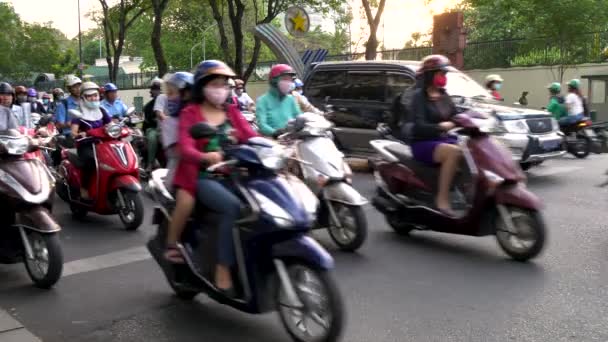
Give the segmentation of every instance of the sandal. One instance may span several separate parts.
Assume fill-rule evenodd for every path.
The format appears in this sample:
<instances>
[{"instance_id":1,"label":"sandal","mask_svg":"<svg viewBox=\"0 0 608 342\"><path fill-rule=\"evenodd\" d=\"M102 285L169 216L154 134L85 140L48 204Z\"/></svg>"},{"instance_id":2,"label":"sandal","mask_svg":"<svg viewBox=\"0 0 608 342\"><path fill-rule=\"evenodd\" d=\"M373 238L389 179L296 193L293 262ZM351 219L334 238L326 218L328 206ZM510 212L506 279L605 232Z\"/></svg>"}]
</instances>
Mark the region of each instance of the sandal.
<instances>
[{"instance_id":1,"label":"sandal","mask_svg":"<svg viewBox=\"0 0 608 342\"><path fill-rule=\"evenodd\" d=\"M177 244L171 244L167 246L164 254L164 258L169 262L175 264L185 264L185 260L180 248Z\"/></svg>"}]
</instances>

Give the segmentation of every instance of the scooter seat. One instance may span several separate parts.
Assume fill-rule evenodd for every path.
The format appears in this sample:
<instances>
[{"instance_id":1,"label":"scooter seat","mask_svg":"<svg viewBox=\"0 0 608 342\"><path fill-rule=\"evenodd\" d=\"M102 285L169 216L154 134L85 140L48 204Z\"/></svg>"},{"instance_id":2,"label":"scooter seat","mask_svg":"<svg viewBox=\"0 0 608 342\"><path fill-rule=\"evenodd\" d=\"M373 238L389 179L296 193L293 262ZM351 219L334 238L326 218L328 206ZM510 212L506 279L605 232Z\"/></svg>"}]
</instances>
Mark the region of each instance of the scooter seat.
<instances>
[{"instance_id":1,"label":"scooter seat","mask_svg":"<svg viewBox=\"0 0 608 342\"><path fill-rule=\"evenodd\" d=\"M439 168L437 167L420 162L414 159L413 155L409 146L403 144L395 143L386 147L387 151L392 154L398 159L400 163L412 170L419 178L429 185L434 186L438 178Z\"/></svg>"},{"instance_id":2,"label":"scooter seat","mask_svg":"<svg viewBox=\"0 0 608 342\"><path fill-rule=\"evenodd\" d=\"M396 143L387 146L386 149L389 152L399 159L400 162L404 162L406 160L413 160L413 155L409 146L402 144Z\"/></svg>"},{"instance_id":3,"label":"scooter seat","mask_svg":"<svg viewBox=\"0 0 608 342\"><path fill-rule=\"evenodd\" d=\"M68 159L75 167L80 168L81 168L83 164L81 160L80 160L78 156L77 149L68 149L67 152Z\"/></svg>"}]
</instances>

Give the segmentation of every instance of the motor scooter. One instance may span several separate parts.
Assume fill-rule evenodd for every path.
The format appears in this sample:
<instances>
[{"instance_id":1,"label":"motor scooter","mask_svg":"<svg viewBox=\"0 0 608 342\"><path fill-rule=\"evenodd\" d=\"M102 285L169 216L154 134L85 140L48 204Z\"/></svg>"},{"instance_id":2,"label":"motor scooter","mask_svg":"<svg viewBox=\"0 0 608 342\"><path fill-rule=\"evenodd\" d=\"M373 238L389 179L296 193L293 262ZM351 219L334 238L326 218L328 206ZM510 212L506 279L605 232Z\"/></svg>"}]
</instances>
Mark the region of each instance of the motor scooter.
<instances>
[{"instance_id":1,"label":"motor scooter","mask_svg":"<svg viewBox=\"0 0 608 342\"><path fill-rule=\"evenodd\" d=\"M137 156L129 143L121 140L129 135L129 130L124 126L124 119L120 122L112 122L102 127L87 130L87 137L76 140L76 145L83 143L92 143L95 165L95 170L88 188L91 201L83 201L80 196L82 162L78 156L77 149L63 149L62 154L62 161L58 169L57 190L58 195L69 204L74 218L83 218L89 211L104 215L111 215L118 214L127 230L137 230L143 221L144 210L141 192L142 188L139 181L138 164ZM70 110L70 115L77 118L82 117L82 113L76 110Z\"/></svg>"},{"instance_id":2,"label":"motor scooter","mask_svg":"<svg viewBox=\"0 0 608 342\"><path fill-rule=\"evenodd\" d=\"M333 124L321 115L313 113L303 113L286 126L286 133L279 137L279 141L294 147L295 157L291 162L290 172L302 179L312 192L316 194L320 202L320 206L315 227L316 229L327 228L332 240L344 251L354 251L361 247L367 236L367 222L364 207L368 202L357 190L352 187L352 171L344 159L344 154L338 150L333 141L331 130Z\"/></svg>"},{"instance_id":3,"label":"motor scooter","mask_svg":"<svg viewBox=\"0 0 608 342\"><path fill-rule=\"evenodd\" d=\"M171 287L180 298L191 299L202 291L214 300L244 312L255 314L278 311L284 326L295 341L336 341L341 334L344 322L344 310L340 294L332 274L334 262L331 256L313 239L305 235L312 227L317 208L317 200L307 187L295 177L279 175L288 157L281 146L265 138L257 137L250 139L246 144L223 148L226 160L207 169L209 176L225 180L226 184L242 201L241 215L233 230L236 264L232 269L235 296L216 290L213 282L218 245L217 214L198 204L181 238L181 248L186 264L169 264L164 257L170 213L176 203L163 182L168 170L160 169L153 171L149 185L151 195L158 204L154 211L153 222L158 225L157 235L147 243L147 247L165 274ZM215 129L203 122L192 127L191 134L194 138L207 138L217 133Z\"/></svg>"},{"instance_id":4,"label":"motor scooter","mask_svg":"<svg viewBox=\"0 0 608 342\"><path fill-rule=\"evenodd\" d=\"M408 146L394 139L370 141L372 146L380 155L380 161L374 165L374 174L376 181L378 194L372 201L374 207L384 214L388 223L397 233L406 234L415 229L428 230L462 235L477 236L495 235L500 246L509 256L518 261L525 261L538 255L544 246L546 231L541 212L542 208L542 201L527 189L525 183L525 176L521 170L513 161L510 151L481 130L468 114L457 114L453 120L458 126L452 133L457 134L459 146L463 155L461 170L455 179L451 195L454 208L459 209L455 216L446 215L433 206L438 184L439 168L415 161ZM382 137L391 138L389 128L381 125L378 130Z\"/></svg>"},{"instance_id":5,"label":"motor scooter","mask_svg":"<svg viewBox=\"0 0 608 342\"><path fill-rule=\"evenodd\" d=\"M31 279L38 288L50 288L60 279L63 267L63 255L58 234L62 228L50 213L52 209L54 181L53 177L46 166L38 159L27 159L23 157L28 151L32 152L37 148L30 144L30 140L16 130L0 131L0 264L10 264L23 262Z\"/></svg>"},{"instance_id":6,"label":"motor scooter","mask_svg":"<svg viewBox=\"0 0 608 342\"><path fill-rule=\"evenodd\" d=\"M590 153L593 145L593 141L596 140L596 134L592 127L592 121L586 117L571 124L564 125L560 123L560 128L564 136L564 140L567 151L577 158L582 159L587 157Z\"/></svg>"}]
</instances>

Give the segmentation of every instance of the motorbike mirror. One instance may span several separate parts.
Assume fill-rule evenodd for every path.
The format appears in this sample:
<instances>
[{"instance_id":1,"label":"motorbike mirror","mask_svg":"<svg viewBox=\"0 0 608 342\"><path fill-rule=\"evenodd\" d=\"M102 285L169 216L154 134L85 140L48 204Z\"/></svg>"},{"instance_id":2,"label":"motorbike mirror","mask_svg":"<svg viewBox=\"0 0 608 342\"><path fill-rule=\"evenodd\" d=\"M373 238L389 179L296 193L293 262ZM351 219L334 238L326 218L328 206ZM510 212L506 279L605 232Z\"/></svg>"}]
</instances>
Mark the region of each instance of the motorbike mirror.
<instances>
[{"instance_id":1,"label":"motorbike mirror","mask_svg":"<svg viewBox=\"0 0 608 342\"><path fill-rule=\"evenodd\" d=\"M70 109L68 112L70 116L74 117L79 119L83 117L83 114L79 111L75 109Z\"/></svg>"},{"instance_id":2,"label":"motorbike mirror","mask_svg":"<svg viewBox=\"0 0 608 342\"><path fill-rule=\"evenodd\" d=\"M189 131L190 135L195 139L199 139L208 138L213 136L217 133L217 129L207 123L201 122L192 126Z\"/></svg>"},{"instance_id":3,"label":"motorbike mirror","mask_svg":"<svg viewBox=\"0 0 608 342\"><path fill-rule=\"evenodd\" d=\"M129 109L128 107L126 114L127 116L133 114L135 112L135 108L134 107L130 107Z\"/></svg>"}]
</instances>

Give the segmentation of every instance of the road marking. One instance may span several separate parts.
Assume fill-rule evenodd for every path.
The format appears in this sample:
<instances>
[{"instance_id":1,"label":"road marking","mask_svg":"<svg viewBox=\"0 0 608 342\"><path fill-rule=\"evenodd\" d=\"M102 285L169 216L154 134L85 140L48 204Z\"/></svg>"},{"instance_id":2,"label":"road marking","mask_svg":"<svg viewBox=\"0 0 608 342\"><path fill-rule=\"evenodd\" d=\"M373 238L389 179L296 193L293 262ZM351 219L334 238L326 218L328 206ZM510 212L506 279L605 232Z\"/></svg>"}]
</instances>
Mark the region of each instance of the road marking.
<instances>
[{"instance_id":1,"label":"road marking","mask_svg":"<svg viewBox=\"0 0 608 342\"><path fill-rule=\"evenodd\" d=\"M68 262L64 264L63 277L69 276L82 273L95 271L108 268L119 266L145 260L152 258L146 247L136 247L106 254Z\"/></svg>"},{"instance_id":2,"label":"road marking","mask_svg":"<svg viewBox=\"0 0 608 342\"><path fill-rule=\"evenodd\" d=\"M555 166L551 165L550 167L544 167L540 169L533 168L530 172L531 175L536 177L541 176L549 176L559 174L567 173L571 173L571 172L583 169L583 167L579 166Z\"/></svg>"}]
</instances>

